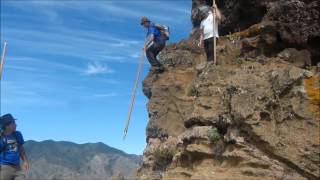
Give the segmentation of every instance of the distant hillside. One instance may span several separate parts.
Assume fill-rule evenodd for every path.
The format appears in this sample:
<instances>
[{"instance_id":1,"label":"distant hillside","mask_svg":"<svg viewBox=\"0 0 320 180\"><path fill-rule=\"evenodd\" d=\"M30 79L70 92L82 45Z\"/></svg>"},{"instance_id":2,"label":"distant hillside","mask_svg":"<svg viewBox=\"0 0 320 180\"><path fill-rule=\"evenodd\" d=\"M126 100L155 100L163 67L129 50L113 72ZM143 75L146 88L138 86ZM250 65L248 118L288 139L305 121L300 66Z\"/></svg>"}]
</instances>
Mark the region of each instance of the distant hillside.
<instances>
[{"instance_id":1,"label":"distant hillside","mask_svg":"<svg viewBox=\"0 0 320 180\"><path fill-rule=\"evenodd\" d=\"M116 176L120 174L131 179L136 177L136 171L141 160L140 156L127 154L121 151L101 143L76 144L69 142L57 142L49 140L44 142L27 141L25 146L31 165L31 170L26 179L39 180L60 180L64 179L68 180L73 179L110 179L111 176Z\"/></svg>"}]
</instances>

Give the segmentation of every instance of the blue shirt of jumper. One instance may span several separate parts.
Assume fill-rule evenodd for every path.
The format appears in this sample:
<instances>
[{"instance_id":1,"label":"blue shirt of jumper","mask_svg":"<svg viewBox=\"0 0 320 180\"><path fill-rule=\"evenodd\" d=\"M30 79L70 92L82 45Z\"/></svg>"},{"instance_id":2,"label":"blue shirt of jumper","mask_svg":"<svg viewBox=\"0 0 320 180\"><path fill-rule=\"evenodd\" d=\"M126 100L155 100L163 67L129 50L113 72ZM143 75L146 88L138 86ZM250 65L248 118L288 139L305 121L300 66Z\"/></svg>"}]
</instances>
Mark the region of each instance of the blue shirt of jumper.
<instances>
[{"instance_id":1,"label":"blue shirt of jumper","mask_svg":"<svg viewBox=\"0 0 320 180\"><path fill-rule=\"evenodd\" d=\"M22 135L21 132L17 131L9 135L5 135L1 136L0 143L0 151L1 149L0 158L0 164L3 165L9 165L20 166L20 151L21 147L24 143L24 140Z\"/></svg>"},{"instance_id":2,"label":"blue shirt of jumper","mask_svg":"<svg viewBox=\"0 0 320 180\"><path fill-rule=\"evenodd\" d=\"M150 26L148 28L147 37L152 34L153 34L155 38L154 41L155 43L160 44L165 44L165 42L164 38L163 38L161 33L159 29L155 27L156 26L152 23L150 23Z\"/></svg>"}]
</instances>

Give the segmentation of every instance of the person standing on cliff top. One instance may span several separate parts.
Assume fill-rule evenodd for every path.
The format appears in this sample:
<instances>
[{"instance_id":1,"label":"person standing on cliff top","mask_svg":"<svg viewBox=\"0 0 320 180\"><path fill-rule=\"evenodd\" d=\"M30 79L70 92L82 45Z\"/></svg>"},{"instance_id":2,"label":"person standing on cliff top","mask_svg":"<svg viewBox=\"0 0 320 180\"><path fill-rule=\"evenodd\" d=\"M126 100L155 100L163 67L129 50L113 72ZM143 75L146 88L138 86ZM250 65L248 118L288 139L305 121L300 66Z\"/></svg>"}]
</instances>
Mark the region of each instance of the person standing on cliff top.
<instances>
[{"instance_id":1,"label":"person standing on cliff top","mask_svg":"<svg viewBox=\"0 0 320 180\"><path fill-rule=\"evenodd\" d=\"M156 28L154 24L146 17L142 17L141 20L141 25L147 29L146 41L144 45L144 50L146 53L147 58L150 63L153 66L151 67L157 71L155 72L163 72L164 68L163 67L157 59L157 56L165 46L166 41L162 36L162 34L158 28Z\"/></svg>"},{"instance_id":2,"label":"person standing on cliff top","mask_svg":"<svg viewBox=\"0 0 320 180\"><path fill-rule=\"evenodd\" d=\"M212 61L216 66L217 62L214 61L214 50L213 52L214 37L218 38L219 37L218 30L218 24L221 20L222 19L222 15L220 11L217 7L215 3L214 3L211 10L210 10L205 13L204 18L201 22L200 27L200 40L199 45L200 47L204 47L207 57L207 61ZM213 25L213 14L214 12L216 16L215 25Z\"/></svg>"},{"instance_id":3,"label":"person standing on cliff top","mask_svg":"<svg viewBox=\"0 0 320 180\"><path fill-rule=\"evenodd\" d=\"M0 180L25 180L25 173L22 169L20 165L20 157L23 161L23 167L26 172L28 172L30 168L29 162L26 155L24 147L23 148L24 140L22 135L20 131L16 131L16 125L15 120L11 114L7 114L0 117L0 126L1 130L0 139Z\"/></svg>"}]
</instances>

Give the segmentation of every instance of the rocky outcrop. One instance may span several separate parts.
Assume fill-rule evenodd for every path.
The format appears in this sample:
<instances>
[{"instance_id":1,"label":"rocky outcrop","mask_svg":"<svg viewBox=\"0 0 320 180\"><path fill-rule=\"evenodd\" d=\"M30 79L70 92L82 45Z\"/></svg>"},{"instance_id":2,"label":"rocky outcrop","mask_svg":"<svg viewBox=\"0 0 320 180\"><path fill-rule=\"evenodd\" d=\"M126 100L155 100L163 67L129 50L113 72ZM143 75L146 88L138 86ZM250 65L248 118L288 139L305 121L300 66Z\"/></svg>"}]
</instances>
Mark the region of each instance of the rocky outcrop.
<instances>
[{"instance_id":1,"label":"rocky outcrop","mask_svg":"<svg viewBox=\"0 0 320 180\"><path fill-rule=\"evenodd\" d=\"M311 59L305 65L317 65L320 61L320 24L320 14L319 9L320 3L316 0L269 0L265 1L255 0L248 1L234 0L215 0L218 6L225 16L224 20L219 27L220 34L225 35L248 29L254 25L259 24L260 35L252 37L253 36L246 37L250 41L251 41L256 45L252 47L251 51L256 50L255 56L258 54L263 54L269 57L277 54L287 48L295 48L299 50L307 49L311 55ZM192 32L192 37L197 38L197 30L200 18L196 16L196 11L195 11L200 4L212 4L212 0L205 1L199 0L193 0L192 21L195 29Z\"/></svg>"},{"instance_id":2,"label":"rocky outcrop","mask_svg":"<svg viewBox=\"0 0 320 180\"><path fill-rule=\"evenodd\" d=\"M160 55L161 62L165 67L165 72L158 74L150 71L143 84L143 92L149 99L148 108L150 120L147 129L147 146L144 153L142 166L138 173L139 179L320 179L320 136L319 132L320 120L320 78L319 67L314 66L319 61L309 46L309 40L318 36L319 31L313 31L312 27L318 27L318 3L314 1L258 1L245 2L233 0L217 1L221 5L223 12L233 12L233 8L238 9L244 8L244 4L248 5L248 11L253 7L266 8L261 18L254 20L250 19L236 20L231 17L226 16L226 22L221 28L236 27L238 21L248 21L242 25L243 31L221 37L218 43L218 67L206 62L205 53L196 46L196 24L190 39L166 47ZM301 27L290 20L287 24L282 17L299 20L311 26ZM296 37L290 28L297 28L302 37ZM297 17L289 15L295 11L307 13ZM193 0L193 10L201 1Z\"/></svg>"}]
</instances>

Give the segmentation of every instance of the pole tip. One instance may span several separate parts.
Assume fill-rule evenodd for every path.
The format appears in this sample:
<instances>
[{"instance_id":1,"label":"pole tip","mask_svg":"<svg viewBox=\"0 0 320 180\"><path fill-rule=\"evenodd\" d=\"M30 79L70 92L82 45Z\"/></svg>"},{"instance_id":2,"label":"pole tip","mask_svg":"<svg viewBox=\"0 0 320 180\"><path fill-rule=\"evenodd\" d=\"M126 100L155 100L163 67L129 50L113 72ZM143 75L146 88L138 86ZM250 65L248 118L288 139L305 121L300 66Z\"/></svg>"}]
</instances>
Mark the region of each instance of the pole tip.
<instances>
[{"instance_id":1,"label":"pole tip","mask_svg":"<svg viewBox=\"0 0 320 180\"><path fill-rule=\"evenodd\" d=\"M123 140L125 140L127 134L127 130L125 130L124 133Z\"/></svg>"}]
</instances>

